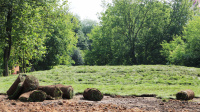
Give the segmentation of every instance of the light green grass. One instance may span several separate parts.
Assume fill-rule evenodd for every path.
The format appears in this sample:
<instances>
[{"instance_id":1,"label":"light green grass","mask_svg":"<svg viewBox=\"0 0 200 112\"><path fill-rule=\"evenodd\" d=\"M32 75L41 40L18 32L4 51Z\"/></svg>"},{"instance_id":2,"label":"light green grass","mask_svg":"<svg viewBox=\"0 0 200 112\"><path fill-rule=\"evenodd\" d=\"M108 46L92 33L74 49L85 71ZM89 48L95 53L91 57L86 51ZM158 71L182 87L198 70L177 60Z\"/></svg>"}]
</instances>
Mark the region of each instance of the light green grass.
<instances>
[{"instance_id":1,"label":"light green grass","mask_svg":"<svg viewBox=\"0 0 200 112\"><path fill-rule=\"evenodd\" d=\"M159 97L166 98L175 98L175 94L181 90L190 89L194 91L196 96L200 96L200 68L186 67L182 66L152 65L135 65L133 66L58 66L51 70L45 71L39 71L26 74L29 75L34 75L39 79L40 85L52 85L57 84L72 85L76 93L81 93L87 88L97 88L101 91L106 94L129 95L153 94L157 94ZM14 76L4 77L0 77L0 93L5 93L17 77L16 75Z\"/></svg>"}]
</instances>

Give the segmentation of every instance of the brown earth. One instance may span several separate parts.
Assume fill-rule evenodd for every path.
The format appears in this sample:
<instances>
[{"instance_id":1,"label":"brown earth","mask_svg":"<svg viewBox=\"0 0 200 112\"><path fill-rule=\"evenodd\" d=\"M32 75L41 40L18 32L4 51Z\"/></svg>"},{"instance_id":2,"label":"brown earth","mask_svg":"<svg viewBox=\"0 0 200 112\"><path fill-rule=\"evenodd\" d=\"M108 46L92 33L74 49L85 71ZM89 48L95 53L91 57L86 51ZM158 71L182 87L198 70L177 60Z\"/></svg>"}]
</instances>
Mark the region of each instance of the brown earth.
<instances>
[{"instance_id":1,"label":"brown earth","mask_svg":"<svg viewBox=\"0 0 200 112\"><path fill-rule=\"evenodd\" d=\"M42 102L21 102L17 100L9 100L7 99L7 95L0 95L0 112L96 112L106 112L137 112L144 112L148 111L155 112L200 112L200 98L196 98L190 101L180 101L172 99L166 102L163 102L163 100L155 97L145 97L125 96L127 97L119 96L103 96L105 97L101 101L95 102L97 101L88 101L84 99L82 95L75 95L73 99L69 100L65 99L57 100L46 100Z\"/></svg>"}]
</instances>

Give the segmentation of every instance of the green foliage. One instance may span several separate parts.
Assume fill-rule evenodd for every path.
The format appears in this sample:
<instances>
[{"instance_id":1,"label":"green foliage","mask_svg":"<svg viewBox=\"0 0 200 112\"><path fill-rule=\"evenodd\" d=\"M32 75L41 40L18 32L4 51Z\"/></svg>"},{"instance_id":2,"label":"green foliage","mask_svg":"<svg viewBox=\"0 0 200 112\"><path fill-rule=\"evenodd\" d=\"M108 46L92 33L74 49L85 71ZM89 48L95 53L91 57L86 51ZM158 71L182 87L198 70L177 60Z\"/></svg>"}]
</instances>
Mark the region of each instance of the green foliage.
<instances>
[{"instance_id":1,"label":"green foliage","mask_svg":"<svg viewBox=\"0 0 200 112\"><path fill-rule=\"evenodd\" d=\"M109 48L108 43L105 42L109 42L107 38L107 41L102 41L105 39L102 35L102 31L101 27L97 27L99 26L96 27L92 30L90 34L88 34L89 38L93 41L92 44L92 48L91 50L86 52L85 59L85 63L91 65L104 65L108 63L107 61L109 61L106 59L110 59L109 56Z\"/></svg>"},{"instance_id":2,"label":"green foliage","mask_svg":"<svg viewBox=\"0 0 200 112\"><path fill-rule=\"evenodd\" d=\"M45 52L45 47L43 46L43 42L46 35L46 29L42 26L44 26L44 21L43 21L46 16L51 4L53 4L57 1L53 0L49 0L48 2L43 1L45 0L35 1L29 0L25 1L19 0L12 0L4 1L6 0L1 0L1 10L0 14L1 22L0 29L1 39L0 44L1 42L1 48L3 49L4 67L4 75L7 76L8 74L8 64L9 60L12 67L14 64L18 64L22 67L25 68L27 63L29 65L29 61L35 59L40 59ZM25 73L24 69L23 70Z\"/></svg>"},{"instance_id":3,"label":"green foliage","mask_svg":"<svg viewBox=\"0 0 200 112\"><path fill-rule=\"evenodd\" d=\"M200 96L200 81L199 83L200 70L199 68L179 66L165 65L143 65L135 66L137 65L131 66L65 66L57 66L50 70L27 73L27 75L34 75L38 79L41 86L52 85L58 84L71 85L74 89L75 93L82 93L87 88L95 88L99 89L102 93L122 95L131 95L152 94L156 94L161 97L167 98L174 97L175 99L175 94L181 90L190 89L194 91L196 97ZM1 93L5 93L9 87L10 87L17 77L16 75L12 75L8 77L0 77L0 86L1 84L0 91Z\"/></svg>"},{"instance_id":4,"label":"green foliage","mask_svg":"<svg viewBox=\"0 0 200 112\"><path fill-rule=\"evenodd\" d=\"M77 36L76 38L74 31L73 33L74 25L76 25L77 24L73 21L70 21L75 18L69 13L67 12L68 8L68 4L64 4L60 6L59 5L55 5L52 10L49 11L49 18L46 25L44 26L46 26L48 30L48 34L46 39L45 42L46 49L47 51L43 58L43 60L38 62L35 66L38 69L49 69L53 66L60 64L65 64L63 65L71 64L71 60L72 61L70 56L72 53L73 52L72 49L76 43L77 41Z\"/></svg>"},{"instance_id":5,"label":"green foliage","mask_svg":"<svg viewBox=\"0 0 200 112\"><path fill-rule=\"evenodd\" d=\"M71 59L72 49L77 42L77 38L75 35L74 30L77 26L77 22L75 18L68 11L68 6L67 1L62 1L62 5L60 0L52 0L44 1L46 0L35 1L29 0L25 1L19 0L12 0L4 1L6 0L1 0L0 6L1 4L0 19L1 23L0 24L0 48L4 49L0 52L0 56L4 58L4 68L7 73L8 71L8 61L11 69L16 63L22 67L22 72L26 72L26 67L34 65L40 69L45 69L50 68L55 65L62 64L71 64Z\"/></svg>"},{"instance_id":6,"label":"green foliage","mask_svg":"<svg viewBox=\"0 0 200 112\"><path fill-rule=\"evenodd\" d=\"M183 39L187 40L186 41L186 57L185 55L186 60L185 65L190 66L196 66L200 67L200 60L199 62L200 56L199 57L200 49L199 51L200 47L200 37L199 39L200 31L200 16L196 16L192 19L194 20L189 21L188 25L186 26L184 31L183 34L184 34Z\"/></svg>"},{"instance_id":7,"label":"green foliage","mask_svg":"<svg viewBox=\"0 0 200 112\"><path fill-rule=\"evenodd\" d=\"M166 41L162 43L163 50L161 51L164 56L166 57L170 64L186 65L189 66L200 66L199 64L199 60L200 58L198 54L200 53L199 50L200 42L199 37L200 33L199 28L200 30L200 17L198 16L194 16L194 18L188 22L187 26L184 28L183 35L182 37L179 36L174 38L174 40L168 43Z\"/></svg>"},{"instance_id":8,"label":"green foliage","mask_svg":"<svg viewBox=\"0 0 200 112\"><path fill-rule=\"evenodd\" d=\"M74 48L72 56L72 60L73 59L75 63L72 65L83 65L84 63L83 55L80 49L78 48Z\"/></svg>"},{"instance_id":9,"label":"green foliage","mask_svg":"<svg viewBox=\"0 0 200 112\"><path fill-rule=\"evenodd\" d=\"M185 44L181 37L179 36L180 37L176 36L178 37L174 37L174 40L169 42L168 44L167 41L164 41L162 44L163 49L162 50L161 52L163 56L167 57L168 63L169 64L184 65L184 61L185 49Z\"/></svg>"},{"instance_id":10,"label":"green foliage","mask_svg":"<svg viewBox=\"0 0 200 112\"><path fill-rule=\"evenodd\" d=\"M87 34L89 34L93 28L93 27L97 25L97 22L89 19L84 19L86 20L82 20L81 23L81 29L85 36L87 36Z\"/></svg>"},{"instance_id":11,"label":"green foliage","mask_svg":"<svg viewBox=\"0 0 200 112\"><path fill-rule=\"evenodd\" d=\"M100 25L92 31L89 37L92 41L92 49L86 53L86 62L91 65L107 65L105 64L114 65L121 65L144 64L162 64L166 62L164 57L161 55L160 51L162 48L161 43L165 40L168 42L172 40L174 35L182 35L183 28L186 24L189 18L191 18L193 9L191 9L192 3L187 0L172 0L171 2L167 3L163 1L135 0L113 0L112 4L106 4L107 8L105 12L101 14L101 21Z\"/></svg>"},{"instance_id":12,"label":"green foliage","mask_svg":"<svg viewBox=\"0 0 200 112\"><path fill-rule=\"evenodd\" d=\"M88 34L92 32L91 31L97 24L97 22L89 19L86 19L81 21L80 19L80 27L77 34L78 36L78 40L77 47L78 47L82 50L86 50L91 49L91 42L89 38L88 39Z\"/></svg>"}]
</instances>

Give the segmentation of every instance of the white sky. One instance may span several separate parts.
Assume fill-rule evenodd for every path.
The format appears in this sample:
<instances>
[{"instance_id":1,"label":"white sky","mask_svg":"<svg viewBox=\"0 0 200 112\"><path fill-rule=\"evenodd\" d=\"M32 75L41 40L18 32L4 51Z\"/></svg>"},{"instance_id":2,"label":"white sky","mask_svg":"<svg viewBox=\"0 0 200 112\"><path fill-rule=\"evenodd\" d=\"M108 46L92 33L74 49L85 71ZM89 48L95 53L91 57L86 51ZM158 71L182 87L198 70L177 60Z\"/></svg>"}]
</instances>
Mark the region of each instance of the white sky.
<instances>
[{"instance_id":1,"label":"white sky","mask_svg":"<svg viewBox=\"0 0 200 112\"><path fill-rule=\"evenodd\" d=\"M69 11L80 16L81 20L85 19L89 19L99 21L98 18L97 12L98 13L99 13L103 11L103 9L101 6L102 3L101 0L68 0L69 4ZM108 1L112 1L110 0L105 0Z\"/></svg>"}]
</instances>

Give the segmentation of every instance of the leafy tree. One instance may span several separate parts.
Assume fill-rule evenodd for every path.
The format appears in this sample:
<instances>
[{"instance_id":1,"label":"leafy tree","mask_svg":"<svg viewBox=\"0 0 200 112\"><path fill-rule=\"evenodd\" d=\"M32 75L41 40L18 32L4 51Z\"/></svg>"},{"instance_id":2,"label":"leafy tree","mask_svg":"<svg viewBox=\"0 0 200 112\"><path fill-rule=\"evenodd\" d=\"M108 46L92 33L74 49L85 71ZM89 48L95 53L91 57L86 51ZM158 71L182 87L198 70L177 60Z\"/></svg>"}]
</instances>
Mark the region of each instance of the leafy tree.
<instances>
[{"instance_id":1,"label":"leafy tree","mask_svg":"<svg viewBox=\"0 0 200 112\"><path fill-rule=\"evenodd\" d=\"M107 8L105 12L101 16L101 23L99 28L95 30L91 33L90 37L93 41L92 46L93 49L86 54L86 56L92 56L90 57L86 57L86 62L97 64L121 64L150 64L165 63L165 58L161 55L160 51L162 48L161 43L165 40L170 41L174 35L181 35L184 26L186 25L187 21L192 15L192 11L191 7L192 3L186 0L172 0L169 4L164 1L140 0L113 0L112 4L107 4ZM96 35L99 34L99 36ZM99 59L96 58L99 57Z\"/></svg>"},{"instance_id":2,"label":"leafy tree","mask_svg":"<svg viewBox=\"0 0 200 112\"><path fill-rule=\"evenodd\" d=\"M74 48L72 56L73 61L74 59L74 64L72 65L83 65L84 64L84 60L80 49L78 48Z\"/></svg>"},{"instance_id":3,"label":"leafy tree","mask_svg":"<svg viewBox=\"0 0 200 112\"><path fill-rule=\"evenodd\" d=\"M32 59L33 57L38 58L43 53L41 49L43 49L43 47L41 47L43 40L44 35L45 37L45 32L42 26L42 19L45 14L44 12L46 11L48 12L47 8L48 10L49 3L54 2L54 0L48 0L50 1L46 2L43 0L38 1L26 0L27 1L21 0L0 0L0 4L1 8L0 13L1 22L0 25L1 43L3 51L3 58L4 62L3 67L4 65L4 71L3 75L8 77L8 69L9 71L8 64L9 60L13 49L19 49L20 52L24 52L24 57L29 57L29 59ZM32 55L30 56L25 56L26 52L27 54L28 52L30 53L26 55ZM42 32L44 33L39 33Z\"/></svg>"},{"instance_id":4,"label":"leafy tree","mask_svg":"<svg viewBox=\"0 0 200 112\"><path fill-rule=\"evenodd\" d=\"M138 57L139 62L145 64L165 64L166 62L165 58L161 55L160 50L162 49L161 44L165 39L168 42L172 40L174 35L182 35L182 32L184 27L193 14L194 11L191 8L192 4L193 3L187 0L171 0L170 3L165 3L159 2L161 3L156 3L154 10L150 12L155 13L144 22L148 24L147 27L150 30L143 30L142 37L141 35L138 43L139 43L137 47Z\"/></svg>"},{"instance_id":5,"label":"leafy tree","mask_svg":"<svg viewBox=\"0 0 200 112\"><path fill-rule=\"evenodd\" d=\"M183 34L183 36L179 36L174 38L174 40L168 43L166 40L162 45L163 49L161 52L167 59L170 64L174 64L190 66L200 66L200 58L199 54L200 52L199 48L200 44L200 38L199 40L200 31L198 30L200 27L200 17L198 16L194 16L192 20L189 21L187 25L184 29Z\"/></svg>"},{"instance_id":6,"label":"leafy tree","mask_svg":"<svg viewBox=\"0 0 200 112\"><path fill-rule=\"evenodd\" d=\"M186 47L185 51L186 49L185 60L186 60L185 65L190 66L196 66L200 67L200 55L199 57L200 49L200 29L199 31L200 27L200 16L196 16L192 19L194 20L189 21L188 25L186 26L184 32L183 31L184 36L183 34L183 39L186 40Z\"/></svg>"},{"instance_id":7,"label":"leafy tree","mask_svg":"<svg viewBox=\"0 0 200 112\"><path fill-rule=\"evenodd\" d=\"M138 62L136 58L137 55L136 50L136 44L138 40L140 33L141 30L145 28L145 21L147 20L150 13L154 7L155 6L151 4L151 1L140 1L124 0L114 0L112 4L108 4L108 9L103 13L102 14L101 21L102 19L101 25L102 39L97 41L104 44L100 45L102 48L101 54L105 54L107 55L103 55L102 60L99 62L104 62L105 58L107 60L105 64L138 64ZM97 45L99 44L95 44L95 46ZM98 51L96 48L95 51L96 49L98 53ZM143 2L142 4L140 3ZM95 41L94 39L93 42ZM96 55L98 54L93 54Z\"/></svg>"},{"instance_id":8,"label":"leafy tree","mask_svg":"<svg viewBox=\"0 0 200 112\"><path fill-rule=\"evenodd\" d=\"M46 39L45 41L45 45L47 49L47 51L43 58L43 60L38 62L35 66L36 69L49 69L53 66L60 64L65 64L63 65L70 64L71 64L72 60L71 57L70 57L73 52L73 49L75 45L77 42L77 38L75 35L74 29L76 24L75 18L71 15L73 14L68 13L68 5L65 3L61 5L62 6L57 5L49 12L49 16L51 17L48 22L47 26L49 34L48 34Z\"/></svg>"},{"instance_id":9,"label":"leafy tree","mask_svg":"<svg viewBox=\"0 0 200 112\"><path fill-rule=\"evenodd\" d=\"M186 47L185 43L181 37L179 36L175 36L173 40L174 41L170 41L169 44L166 40L161 44L163 48L161 51L161 54L166 57L166 59L168 62L168 64L171 64L184 65L185 48Z\"/></svg>"},{"instance_id":10,"label":"leafy tree","mask_svg":"<svg viewBox=\"0 0 200 112\"><path fill-rule=\"evenodd\" d=\"M87 36L87 34L89 34L93 28L93 27L97 25L97 22L93 20L87 19L83 20L81 22L81 29L85 36Z\"/></svg>"},{"instance_id":11,"label":"leafy tree","mask_svg":"<svg viewBox=\"0 0 200 112\"><path fill-rule=\"evenodd\" d=\"M97 24L97 22L89 19L85 19L85 20L80 21L79 25L80 23L80 30L79 28L77 35L78 33L78 39L77 48L78 46L81 50L85 50L90 49L91 45L91 41L88 37L88 34L92 32L91 31Z\"/></svg>"},{"instance_id":12,"label":"leafy tree","mask_svg":"<svg viewBox=\"0 0 200 112\"><path fill-rule=\"evenodd\" d=\"M107 44L111 43L108 41L104 41L105 39L102 34L103 34L102 31L103 33L103 28L102 28L98 26L97 26L93 29L92 29L91 33L88 35L91 40L93 41L91 47L92 45L92 49L87 51L85 57L85 63L91 65L103 65L107 64L109 60L107 59L110 59L110 53L109 48L111 47ZM109 39L107 38L106 38L107 40ZM109 43L106 43L107 42ZM105 47L102 47L103 46Z\"/></svg>"}]
</instances>

